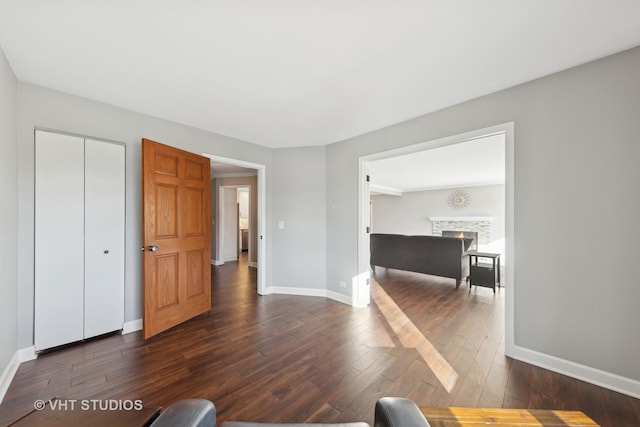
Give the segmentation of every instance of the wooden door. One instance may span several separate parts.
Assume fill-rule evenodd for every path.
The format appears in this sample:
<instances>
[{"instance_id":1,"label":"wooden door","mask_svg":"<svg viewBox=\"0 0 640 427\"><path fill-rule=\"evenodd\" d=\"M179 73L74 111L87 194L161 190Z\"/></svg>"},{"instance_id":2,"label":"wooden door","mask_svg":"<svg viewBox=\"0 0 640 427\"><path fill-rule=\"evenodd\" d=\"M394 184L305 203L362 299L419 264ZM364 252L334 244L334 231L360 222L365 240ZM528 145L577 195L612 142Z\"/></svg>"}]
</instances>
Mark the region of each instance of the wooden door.
<instances>
[{"instance_id":1,"label":"wooden door","mask_svg":"<svg viewBox=\"0 0 640 427\"><path fill-rule=\"evenodd\" d=\"M143 231L144 235L143 290L144 312L143 335L146 339L211 309L210 232L210 159L150 140L142 139L143 163Z\"/></svg>"}]
</instances>

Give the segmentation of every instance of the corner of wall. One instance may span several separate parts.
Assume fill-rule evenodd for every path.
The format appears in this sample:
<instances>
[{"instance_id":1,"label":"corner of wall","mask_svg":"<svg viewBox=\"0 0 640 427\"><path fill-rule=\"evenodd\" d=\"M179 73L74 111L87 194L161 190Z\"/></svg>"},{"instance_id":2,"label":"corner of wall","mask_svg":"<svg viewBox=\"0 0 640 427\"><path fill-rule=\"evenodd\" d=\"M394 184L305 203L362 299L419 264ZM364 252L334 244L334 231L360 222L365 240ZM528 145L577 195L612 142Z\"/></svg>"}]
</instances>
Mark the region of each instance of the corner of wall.
<instances>
[{"instance_id":1,"label":"corner of wall","mask_svg":"<svg viewBox=\"0 0 640 427\"><path fill-rule=\"evenodd\" d=\"M2 374L0 378L0 401L1 401L19 365L18 348L18 242L18 227L19 223L18 206L17 119L17 79L0 47L0 198L2 202L0 206L0 260L0 370Z\"/></svg>"}]
</instances>

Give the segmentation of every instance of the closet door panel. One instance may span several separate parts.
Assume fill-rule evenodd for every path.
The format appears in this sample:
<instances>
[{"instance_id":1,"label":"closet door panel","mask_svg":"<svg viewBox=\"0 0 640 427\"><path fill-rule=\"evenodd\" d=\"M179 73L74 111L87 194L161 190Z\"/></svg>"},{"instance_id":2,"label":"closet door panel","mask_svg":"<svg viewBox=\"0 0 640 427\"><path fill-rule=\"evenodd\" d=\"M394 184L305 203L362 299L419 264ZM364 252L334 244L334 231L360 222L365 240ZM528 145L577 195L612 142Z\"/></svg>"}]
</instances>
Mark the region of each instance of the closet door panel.
<instances>
[{"instance_id":1,"label":"closet door panel","mask_svg":"<svg viewBox=\"0 0 640 427\"><path fill-rule=\"evenodd\" d=\"M36 131L35 152L35 317L35 349L41 350L83 339L84 266L84 143L82 138L39 131Z\"/></svg>"},{"instance_id":2,"label":"closet door panel","mask_svg":"<svg viewBox=\"0 0 640 427\"><path fill-rule=\"evenodd\" d=\"M122 329L124 321L124 311L125 189L125 147L121 145L86 139L85 144L85 302L84 314L85 318L84 334L87 338Z\"/></svg>"}]
</instances>

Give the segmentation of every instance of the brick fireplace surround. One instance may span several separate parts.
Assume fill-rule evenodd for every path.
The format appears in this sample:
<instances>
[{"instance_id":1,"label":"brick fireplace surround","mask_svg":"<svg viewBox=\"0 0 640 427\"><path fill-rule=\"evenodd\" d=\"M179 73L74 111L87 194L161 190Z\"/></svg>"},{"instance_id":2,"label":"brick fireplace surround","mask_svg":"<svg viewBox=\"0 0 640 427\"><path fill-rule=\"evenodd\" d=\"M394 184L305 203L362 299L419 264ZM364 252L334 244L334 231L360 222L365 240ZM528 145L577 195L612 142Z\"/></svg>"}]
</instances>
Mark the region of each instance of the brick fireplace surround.
<instances>
[{"instance_id":1,"label":"brick fireplace surround","mask_svg":"<svg viewBox=\"0 0 640 427\"><path fill-rule=\"evenodd\" d=\"M491 227L492 217L472 217L452 216L450 217L431 217L427 218L432 222L432 235L437 236L442 236L442 230L457 231L472 231L478 233L478 244L487 244L491 242Z\"/></svg>"}]
</instances>

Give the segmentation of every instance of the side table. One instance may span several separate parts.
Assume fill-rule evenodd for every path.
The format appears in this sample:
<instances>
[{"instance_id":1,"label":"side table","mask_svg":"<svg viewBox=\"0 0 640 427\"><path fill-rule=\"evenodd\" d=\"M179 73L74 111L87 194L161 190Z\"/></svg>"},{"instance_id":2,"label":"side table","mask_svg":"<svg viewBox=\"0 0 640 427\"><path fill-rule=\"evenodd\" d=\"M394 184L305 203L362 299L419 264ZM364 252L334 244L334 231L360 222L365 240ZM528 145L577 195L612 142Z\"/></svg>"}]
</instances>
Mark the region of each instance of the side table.
<instances>
[{"instance_id":1,"label":"side table","mask_svg":"<svg viewBox=\"0 0 640 427\"><path fill-rule=\"evenodd\" d=\"M494 293L496 292L496 286L500 286L501 281L500 274L500 254L474 251L468 251L470 266L470 272L469 289L473 285L492 288ZM491 264L485 263L481 263L477 260L480 258L484 258L491 259Z\"/></svg>"},{"instance_id":2,"label":"side table","mask_svg":"<svg viewBox=\"0 0 640 427\"><path fill-rule=\"evenodd\" d=\"M467 427L494 426L509 427L524 426L571 427L598 427L598 424L582 412L578 411L555 410L519 409L489 408L425 407L420 407L421 412L433 427Z\"/></svg>"}]
</instances>

